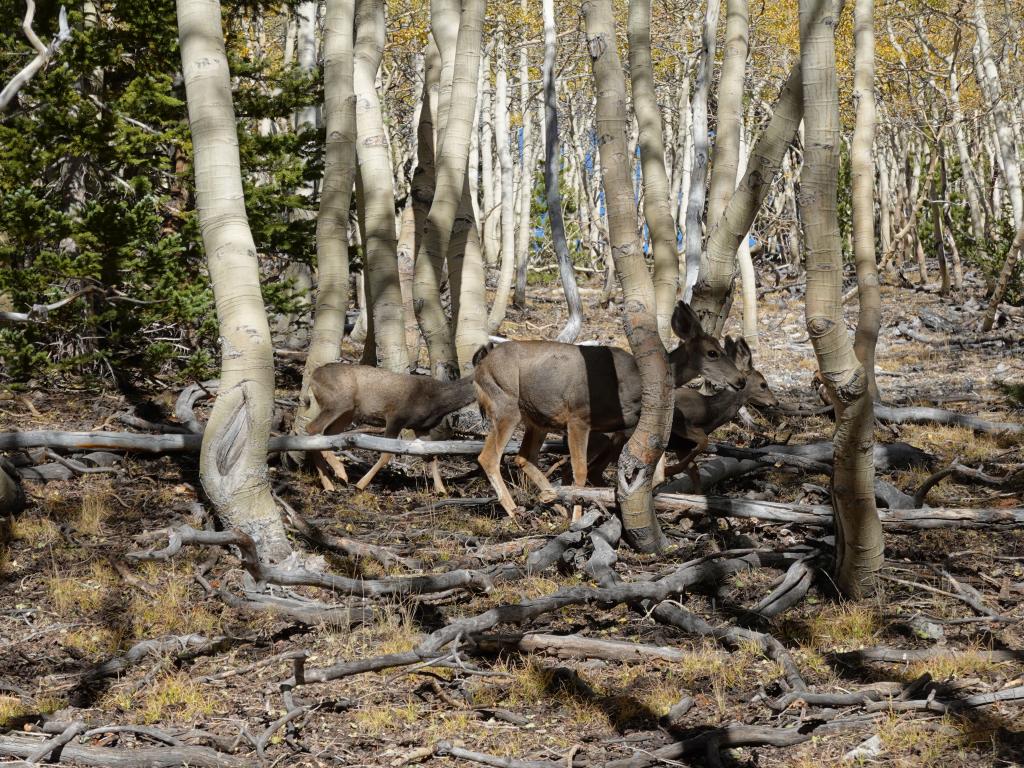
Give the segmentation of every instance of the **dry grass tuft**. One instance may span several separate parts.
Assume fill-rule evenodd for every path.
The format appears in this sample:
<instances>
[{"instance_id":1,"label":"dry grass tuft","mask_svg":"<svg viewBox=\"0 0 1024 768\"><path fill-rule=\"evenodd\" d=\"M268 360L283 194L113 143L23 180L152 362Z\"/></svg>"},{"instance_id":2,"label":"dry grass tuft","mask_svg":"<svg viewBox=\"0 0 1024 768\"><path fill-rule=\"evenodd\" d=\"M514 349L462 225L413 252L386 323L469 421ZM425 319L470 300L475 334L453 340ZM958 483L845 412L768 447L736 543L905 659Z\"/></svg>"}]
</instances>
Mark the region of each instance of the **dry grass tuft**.
<instances>
[{"instance_id":1,"label":"dry grass tuft","mask_svg":"<svg viewBox=\"0 0 1024 768\"><path fill-rule=\"evenodd\" d=\"M205 690L184 671L175 671L158 677L137 696L141 719L146 723L151 723L172 721L181 722L192 722L202 717L211 715L218 709L219 701L214 695Z\"/></svg>"},{"instance_id":2,"label":"dry grass tuft","mask_svg":"<svg viewBox=\"0 0 1024 768\"><path fill-rule=\"evenodd\" d=\"M109 488L101 488L87 490L82 500L81 508L74 524L75 528L79 533L92 536L96 536L101 533L105 522L113 513L110 504L113 494Z\"/></svg>"}]
</instances>

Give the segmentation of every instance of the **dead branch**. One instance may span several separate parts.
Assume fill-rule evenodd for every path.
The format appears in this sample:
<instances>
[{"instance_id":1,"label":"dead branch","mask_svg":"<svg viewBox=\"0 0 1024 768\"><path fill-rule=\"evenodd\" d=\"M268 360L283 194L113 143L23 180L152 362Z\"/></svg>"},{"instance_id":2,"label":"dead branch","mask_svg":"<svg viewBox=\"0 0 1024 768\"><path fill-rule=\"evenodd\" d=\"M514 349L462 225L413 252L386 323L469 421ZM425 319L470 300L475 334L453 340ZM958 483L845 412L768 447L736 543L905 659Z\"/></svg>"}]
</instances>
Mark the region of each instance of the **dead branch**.
<instances>
[{"instance_id":1,"label":"dead branch","mask_svg":"<svg viewBox=\"0 0 1024 768\"><path fill-rule=\"evenodd\" d=\"M58 17L58 32L51 41L50 46L44 46L32 28L35 9L35 0L26 0L26 13L22 26L23 31L37 53L34 59L14 76L0 92L0 113L4 112L17 94L48 62L59 50L62 45L71 37L72 33L68 25L66 9L62 6ZM6 315L19 313L5 313L0 313L0 321L8 320Z\"/></svg>"},{"instance_id":2,"label":"dead branch","mask_svg":"<svg viewBox=\"0 0 1024 768\"><path fill-rule=\"evenodd\" d=\"M868 661L905 664L954 657L961 653L957 649L944 646L937 646L921 649L901 649L884 646L876 646L834 654L835 658L844 663L860 664ZM996 663L1024 660L1024 651L1008 650L994 650L983 649L970 651L972 657L985 661Z\"/></svg>"},{"instance_id":3,"label":"dead branch","mask_svg":"<svg viewBox=\"0 0 1024 768\"><path fill-rule=\"evenodd\" d=\"M51 756L77 736L87 729L85 725L81 720L76 720L68 725L61 733L48 740L32 752L25 758L25 762L30 765L34 765Z\"/></svg>"},{"instance_id":4,"label":"dead branch","mask_svg":"<svg viewBox=\"0 0 1024 768\"><path fill-rule=\"evenodd\" d=\"M1024 431L1024 425L1011 422L993 422L974 416L931 407L894 407L875 404L875 417L886 422L902 424L937 424L966 427L978 432L987 433L1005 433L1018 434Z\"/></svg>"},{"instance_id":5,"label":"dead branch","mask_svg":"<svg viewBox=\"0 0 1024 768\"><path fill-rule=\"evenodd\" d=\"M432 753L440 757L449 756L462 759L497 768L561 768L567 764L563 761L558 762L550 761L532 761L507 758L469 750L445 741L438 741Z\"/></svg>"},{"instance_id":6,"label":"dead branch","mask_svg":"<svg viewBox=\"0 0 1024 768\"><path fill-rule=\"evenodd\" d=\"M147 656L175 652L181 654L187 652L192 656L201 655L221 647L226 643L238 642L224 636L210 638L197 634L191 634L140 641L125 653L93 667L83 675L83 682L92 683L105 678L119 675L128 669L142 662Z\"/></svg>"},{"instance_id":7,"label":"dead branch","mask_svg":"<svg viewBox=\"0 0 1024 768\"><path fill-rule=\"evenodd\" d=\"M191 768L245 768L253 763L250 759L222 753L207 747L193 746L154 747L134 749L115 749L67 743L60 747L55 759L62 763L72 763L103 768L177 768L187 766ZM0 736L0 756L27 758L40 748L40 740L33 735L10 732Z\"/></svg>"},{"instance_id":8,"label":"dead branch","mask_svg":"<svg viewBox=\"0 0 1024 768\"><path fill-rule=\"evenodd\" d=\"M584 637L578 634L558 635L535 633L508 633L506 634L482 635L474 639L475 649L481 652L492 653L504 650L513 650L529 653L547 654L562 659L586 659L591 658L622 662L656 660L671 662L683 662L689 654L674 648L625 641Z\"/></svg>"},{"instance_id":9,"label":"dead branch","mask_svg":"<svg viewBox=\"0 0 1024 768\"><path fill-rule=\"evenodd\" d=\"M709 516L744 518L831 528L833 513L831 507L822 505L793 504L736 498L665 493L660 493L654 496L655 507L660 511L674 512L697 519ZM955 527L963 528L1014 527L1024 523L1024 508L976 508L878 509L884 527L898 530ZM554 486L557 498L564 500L579 499L614 507L614 489L569 486Z\"/></svg>"},{"instance_id":10,"label":"dead branch","mask_svg":"<svg viewBox=\"0 0 1024 768\"><path fill-rule=\"evenodd\" d=\"M183 546L199 545L208 546L232 546L238 548L244 568L257 583L269 583L284 586L312 586L327 589L337 593L361 597L380 597L439 592L455 588L474 589L487 592L494 584L489 575L477 571L457 570L439 574L369 580L355 579L333 574L315 572L296 564L276 566L261 562L252 538L238 531L199 531L187 525L160 533L168 536L168 547L157 551L140 551L128 553L127 557L140 560L166 560L176 555Z\"/></svg>"}]
</instances>

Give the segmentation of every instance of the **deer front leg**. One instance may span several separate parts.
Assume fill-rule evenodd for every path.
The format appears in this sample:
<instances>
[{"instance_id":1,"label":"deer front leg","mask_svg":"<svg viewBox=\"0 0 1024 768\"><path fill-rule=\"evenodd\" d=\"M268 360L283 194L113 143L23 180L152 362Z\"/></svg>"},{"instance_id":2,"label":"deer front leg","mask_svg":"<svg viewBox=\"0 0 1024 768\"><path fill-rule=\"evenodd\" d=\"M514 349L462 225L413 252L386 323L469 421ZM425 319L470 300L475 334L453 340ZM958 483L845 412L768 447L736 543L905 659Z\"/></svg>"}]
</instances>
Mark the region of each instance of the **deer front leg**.
<instances>
[{"instance_id":1,"label":"deer front leg","mask_svg":"<svg viewBox=\"0 0 1024 768\"><path fill-rule=\"evenodd\" d=\"M438 456L435 455L431 463L431 470L435 493L443 496L447 495L447 491L440 473Z\"/></svg>"},{"instance_id":2,"label":"deer front leg","mask_svg":"<svg viewBox=\"0 0 1024 768\"><path fill-rule=\"evenodd\" d=\"M586 485L588 473L587 451L590 429L586 423L573 421L567 425L567 439L571 463L573 471L573 480L575 485L581 487ZM582 504L573 504L572 521L576 522L582 515Z\"/></svg>"},{"instance_id":3,"label":"deer front leg","mask_svg":"<svg viewBox=\"0 0 1024 768\"><path fill-rule=\"evenodd\" d=\"M516 518L518 508L500 474L500 463L503 452L519 420L518 411L508 411L500 415L496 414L490 403L482 395L480 402L493 426L491 432L486 436L483 449L477 459L498 496L498 501L510 517Z\"/></svg>"}]
</instances>

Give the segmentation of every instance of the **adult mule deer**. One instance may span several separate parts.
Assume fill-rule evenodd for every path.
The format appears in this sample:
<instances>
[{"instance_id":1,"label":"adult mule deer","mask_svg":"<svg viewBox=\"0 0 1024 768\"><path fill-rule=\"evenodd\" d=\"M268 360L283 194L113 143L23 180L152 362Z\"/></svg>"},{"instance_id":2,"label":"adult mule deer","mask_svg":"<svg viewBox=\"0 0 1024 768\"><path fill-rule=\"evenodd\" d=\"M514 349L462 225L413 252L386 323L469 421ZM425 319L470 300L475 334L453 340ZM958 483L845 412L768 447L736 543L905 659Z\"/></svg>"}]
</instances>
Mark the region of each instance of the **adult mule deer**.
<instances>
[{"instance_id":1,"label":"adult mule deer","mask_svg":"<svg viewBox=\"0 0 1024 768\"><path fill-rule=\"evenodd\" d=\"M741 390L726 389L711 395L704 395L696 390L685 387L676 390L672 432L667 448L682 456L677 463L664 469L668 477L686 470L692 482L692 492L700 494L700 477L693 462L706 447L710 436L715 430L734 419L744 405L748 403L769 407L777 405L778 401L763 375L753 367L751 350L744 339L734 340L730 337L725 338L725 351L740 372L744 374L746 383Z\"/></svg>"},{"instance_id":2,"label":"adult mule deer","mask_svg":"<svg viewBox=\"0 0 1024 768\"><path fill-rule=\"evenodd\" d=\"M403 429L410 429L419 437L425 436L440 423L445 416L473 402L475 398L473 379L467 378L446 382L426 376L395 373L375 367L334 362L319 367L311 377L311 394L321 409L319 414L307 427L308 434L336 434L344 431L353 423L384 427L384 437L397 438ZM376 463L356 484L357 489L364 490L377 474L394 456L383 452ZM320 454L342 479L347 481L343 465L333 453L325 451ZM440 493L446 493L439 471L438 459L436 455L430 465L435 489Z\"/></svg>"},{"instance_id":3,"label":"adult mule deer","mask_svg":"<svg viewBox=\"0 0 1024 768\"><path fill-rule=\"evenodd\" d=\"M708 396L695 389L683 386L675 388L672 431L666 450L685 456L667 469L661 462L655 476L655 485L660 484L666 475L671 476L688 469L695 493L700 493L700 480L692 462L707 445L709 435L718 428L733 419L746 403L771 407L778 403L763 374L753 368L751 351L745 340L734 341L731 337L725 337L724 346L727 355L745 378L743 389L727 388ZM588 477L600 478L611 461L616 458L629 434L622 433L614 435L598 435L591 438L588 454Z\"/></svg>"},{"instance_id":4,"label":"adult mule deer","mask_svg":"<svg viewBox=\"0 0 1024 768\"><path fill-rule=\"evenodd\" d=\"M640 416L641 382L635 358L623 349L603 346L579 346L547 341L516 341L482 347L474 356L474 380L481 409L493 424L478 459L507 513L514 518L518 510L500 474L500 461L505 447L520 421L525 422L525 433L515 461L541 491L542 501L553 498L552 488L536 463L540 447L548 431L566 432L575 484L584 486L587 476L587 446L590 432L621 432L634 429ZM680 301L673 314L670 325L682 342L669 355L676 387L700 374L716 384L742 388L745 381L716 339L703 331L695 314L688 305ZM574 506L573 519L578 518L582 508Z\"/></svg>"}]
</instances>

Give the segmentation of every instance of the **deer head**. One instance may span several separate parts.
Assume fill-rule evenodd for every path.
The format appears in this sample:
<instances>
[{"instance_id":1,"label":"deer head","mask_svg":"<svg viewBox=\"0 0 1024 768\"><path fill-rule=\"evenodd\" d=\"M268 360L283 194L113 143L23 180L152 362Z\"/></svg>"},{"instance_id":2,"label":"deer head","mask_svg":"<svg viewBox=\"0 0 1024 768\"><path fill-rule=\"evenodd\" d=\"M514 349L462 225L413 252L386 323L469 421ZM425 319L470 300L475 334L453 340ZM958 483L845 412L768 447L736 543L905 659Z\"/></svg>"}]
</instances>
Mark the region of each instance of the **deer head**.
<instances>
[{"instance_id":1,"label":"deer head","mask_svg":"<svg viewBox=\"0 0 1024 768\"><path fill-rule=\"evenodd\" d=\"M739 390L745 386L745 377L726 353L719 341L704 331L694 311L684 302L680 301L677 305L671 319L672 330L681 340L680 344L668 355L674 372L674 386L679 387L697 376L701 376L713 384Z\"/></svg>"},{"instance_id":2,"label":"deer head","mask_svg":"<svg viewBox=\"0 0 1024 768\"><path fill-rule=\"evenodd\" d=\"M726 353L733 361L738 370L745 376L746 380L744 391L746 401L756 406L771 407L778 404L778 399L772 391L762 373L754 369L752 362L752 353L746 340L742 338L734 340L730 337L726 337L724 346Z\"/></svg>"}]
</instances>

